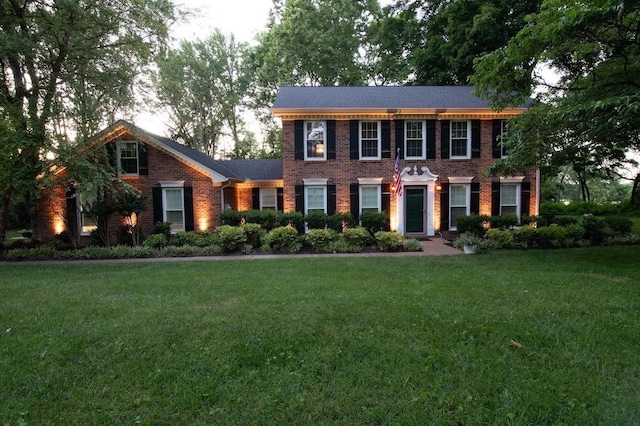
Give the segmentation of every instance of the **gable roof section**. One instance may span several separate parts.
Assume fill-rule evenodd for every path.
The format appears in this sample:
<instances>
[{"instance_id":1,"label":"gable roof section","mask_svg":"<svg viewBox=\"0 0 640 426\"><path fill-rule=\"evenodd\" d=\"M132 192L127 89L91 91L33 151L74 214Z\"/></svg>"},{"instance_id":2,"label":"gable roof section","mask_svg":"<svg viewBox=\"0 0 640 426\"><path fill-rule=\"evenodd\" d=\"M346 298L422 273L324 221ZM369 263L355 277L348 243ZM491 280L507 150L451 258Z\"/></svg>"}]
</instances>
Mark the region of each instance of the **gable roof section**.
<instances>
[{"instance_id":1,"label":"gable roof section","mask_svg":"<svg viewBox=\"0 0 640 426\"><path fill-rule=\"evenodd\" d=\"M451 110L459 112L491 111L490 105L484 100L473 95L473 86L394 86L322 87L301 87L285 86L280 89L272 107L272 112L277 116L283 116L295 114L332 113L336 114L345 113L375 113L398 114L404 113L441 114ZM519 112L525 111L526 105L519 108L513 109Z\"/></svg>"},{"instance_id":2,"label":"gable roof section","mask_svg":"<svg viewBox=\"0 0 640 426\"><path fill-rule=\"evenodd\" d=\"M214 182L225 182L231 180L282 180L282 160L216 160L199 151L165 137L159 136L144 130L133 124L122 119L115 123L92 138L91 144L97 144L106 143L127 131L137 138L169 154L178 160L211 177Z\"/></svg>"}]
</instances>

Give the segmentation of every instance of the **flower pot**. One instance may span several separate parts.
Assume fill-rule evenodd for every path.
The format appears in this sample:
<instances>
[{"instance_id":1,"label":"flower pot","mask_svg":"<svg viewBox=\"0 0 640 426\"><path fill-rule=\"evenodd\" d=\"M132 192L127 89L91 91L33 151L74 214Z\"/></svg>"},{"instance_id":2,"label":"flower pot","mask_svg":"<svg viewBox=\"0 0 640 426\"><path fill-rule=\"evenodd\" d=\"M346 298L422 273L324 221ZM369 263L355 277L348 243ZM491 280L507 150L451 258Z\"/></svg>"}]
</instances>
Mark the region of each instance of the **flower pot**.
<instances>
[{"instance_id":1,"label":"flower pot","mask_svg":"<svg viewBox=\"0 0 640 426\"><path fill-rule=\"evenodd\" d=\"M463 245L463 252L466 254L475 254L477 250L477 246L475 245Z\"/></svg>"}]
</instances>

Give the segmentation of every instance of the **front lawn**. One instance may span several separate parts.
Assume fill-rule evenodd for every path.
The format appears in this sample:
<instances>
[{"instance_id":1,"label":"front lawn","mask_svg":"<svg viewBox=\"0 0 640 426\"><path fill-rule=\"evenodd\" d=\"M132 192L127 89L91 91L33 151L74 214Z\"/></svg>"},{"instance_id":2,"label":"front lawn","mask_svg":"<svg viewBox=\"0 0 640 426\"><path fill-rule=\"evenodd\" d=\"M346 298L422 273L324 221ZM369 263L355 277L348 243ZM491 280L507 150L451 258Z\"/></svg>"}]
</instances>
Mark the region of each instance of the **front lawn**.
<instances>
[{"instance_id":1,"label":"front lawn","mask_svg":"<svg viewBox=\"0 0 640 426\"><path fill-rule=\"evenodd\" d=\"M0 424L434 424L638 424L640 420L640 301L639 246L533 251L495 251L483 255L442 257L286 258L275 260L182 261L126 263L0 264Z\"/></svg>"}]
</instances>

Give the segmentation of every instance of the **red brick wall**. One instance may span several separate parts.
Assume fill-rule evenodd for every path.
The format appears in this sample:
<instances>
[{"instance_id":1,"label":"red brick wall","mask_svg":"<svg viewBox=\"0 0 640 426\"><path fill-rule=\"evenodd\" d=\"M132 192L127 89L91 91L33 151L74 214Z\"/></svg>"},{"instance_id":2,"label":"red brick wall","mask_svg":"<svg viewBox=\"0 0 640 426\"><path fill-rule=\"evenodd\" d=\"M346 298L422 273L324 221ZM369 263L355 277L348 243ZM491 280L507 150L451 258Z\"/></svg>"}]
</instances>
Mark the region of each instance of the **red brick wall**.
<instances>
[{"instance_id":1,"label":"red brick wall","mask_svg":"<svg viewBox=\"0 0 640 426\"><path fill-rule=\"evenodd\" d=\"M349 120L336 121L336 159L325 161L309 161L295 160L294 133L294 120L283 120L283 161L284 197L284 211L295 211L295 185L303 185L303 179L316 178L328 179L328 184L335 184L337 193L336 208L338 212L350 211L349 184L356 183L358 178L383 178L383 184L392 183L395 158L386 158L376 161L351 160L349 156ZM438 175L442 182L446 183L449 176L462 177L474 176L480 182L481 214L491 214L491 178L485 178L485 168L497 160L492 158L492 120L481 120L481 157L465 160L441 159L441 132L440 121L436 125L436 160L402 160L402 167L427 166L433 174ZM536 205L536 187L535 170L529 169L525 175L527 180L531 182L531 197L530 202L532 213ZM391 149L395 153L395 132L393 122L391 128ZM439 194L436 194L435 204L436 216L440 215L440 203ZM391 210L395 210L395 197L392 193Z\"/></svg>"},{"instance_id":2,"label":"red brick wall","mask_svg":"<svg viewBox=\"0 0 640 426\"><path fill-rule=\"evenodd\" d=\"M210 177L198 171L167 153L152 146L148 145L148 162L149 174L145 176L119 176L122 180L141 190L148 197L148 208L140 214L139 220L144 236L149 235L153 228L152 188L160 186L159 181L185 181L185 186L193 188L194 225L196 230L202 229L211 231L220 224L221 198L221 187L213 183ZM41 193L41 200L39 212L40 236L43 240L51 239L54 235L64 229L61 218L66 209L65 189L60 184L52 190ZM115 233L123 222L121 217L114 215L110 224L115 242ZM88 244L89 237L82 237L81 243ZM135 139L130 135L122 135L121 139Z\"/></svg>"}]
</instances>

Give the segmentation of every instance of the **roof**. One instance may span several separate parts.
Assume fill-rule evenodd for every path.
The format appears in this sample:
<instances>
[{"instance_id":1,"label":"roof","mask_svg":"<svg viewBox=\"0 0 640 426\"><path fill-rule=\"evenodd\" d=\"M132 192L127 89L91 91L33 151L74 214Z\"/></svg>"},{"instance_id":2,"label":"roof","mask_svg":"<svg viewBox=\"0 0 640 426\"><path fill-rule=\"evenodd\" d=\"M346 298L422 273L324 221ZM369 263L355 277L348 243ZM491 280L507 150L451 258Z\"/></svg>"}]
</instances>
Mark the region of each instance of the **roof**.
<instances>
[{"instance_id":1,"label":"roof","mask_svg":"<svg viewBox=\"0 0 640 426\"><path fill-rule=\"evenodd\" d=\"M229 180L279 180L283 179L282 160L278 159L243 160L217 160L199 151L165 137L153 134L126 121L120 120L94 137L95 140L100 140L107 142L108 137L119 129L126 129L135 136L140 137L153 145L168 152L177 158L188 163L193 167L211 175L214 180L224 181Z\"/></svg>"},{"instance_id":2,"label":"roof","mask_svg":"<svg viewBox=\"0 0 640 426\"><path fill-rule=\"evenodd\" d=\"M298 87L286 86L280 88L272 108L273 113L277 115L293 110L298 111L324 111L328 112L345 110L354 111L373 111L396 112L396 110L429 110L437 112L444 110L491 110L491 106L484 100L474 95L472 86L368 86L346 87L342 86L320 87Z\"/></svg>"}]
</instances>

